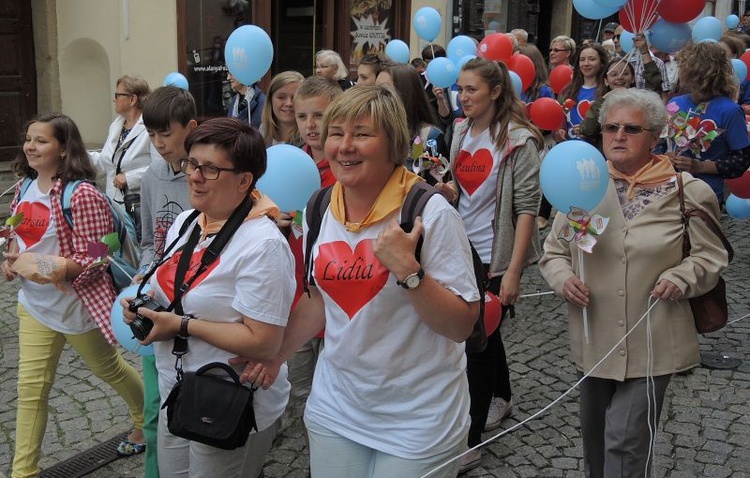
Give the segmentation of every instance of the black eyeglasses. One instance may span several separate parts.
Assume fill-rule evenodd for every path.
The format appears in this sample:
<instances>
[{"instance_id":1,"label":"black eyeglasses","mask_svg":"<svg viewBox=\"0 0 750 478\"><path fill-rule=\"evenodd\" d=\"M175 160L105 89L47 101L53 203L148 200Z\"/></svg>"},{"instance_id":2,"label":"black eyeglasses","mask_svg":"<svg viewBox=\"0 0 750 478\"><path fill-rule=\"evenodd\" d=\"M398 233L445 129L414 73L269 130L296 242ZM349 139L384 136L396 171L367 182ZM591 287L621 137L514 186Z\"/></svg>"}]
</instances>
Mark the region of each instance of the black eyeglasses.
<instances>
[{"instance_id":1,"label":"black eyeglasses","mask_svg":"<svg viewBox=\"0 0 750 478\"><path fill-rule=\"evenodd\" d=\"M549 51L550 53L553 52L557 53L566 51L570 51L567 49L562 49L554 48L550 48Z\"/></svg>"},{"instance_id":2,"label":"black eyeglasses","mask_svg":"<svg viewBox=\"0 0 750 478\"><path fill-rule=\"evenodd\" d=\"M629 124L608 124L610 123L602 125L602 132L609 134L614 134L618 133L621 129L628 135L636 135L640 134L644 131L653 131L653 129L646 128L639 125Z\"/></svg>"},{"instance_id":3,"label":"black eyeglasses","mask_svg":"<svg viewBox=\"0 0 750 478\"><path fill-rule=\"evenodd\" d=\"M192 175L197 169L205 180L217 180L221 172L241 172L234 168L223 168L210 165L201 165L189 159L182 159L180 162L180 168L182 172L188 175Z\"/></svg>"},{"instance_id":4,"label":"black eyeglasses","mask_svg":"<svg viewBox=\"0 0 750 478\"><path fill-rule=\"evenodd\" d=\"M132 94L124 93L115 93L114 95L114 99L117 100L119 96L120 97L122 96L126 97L130 97L135 95Z\"/></svg>"}]
</instances>

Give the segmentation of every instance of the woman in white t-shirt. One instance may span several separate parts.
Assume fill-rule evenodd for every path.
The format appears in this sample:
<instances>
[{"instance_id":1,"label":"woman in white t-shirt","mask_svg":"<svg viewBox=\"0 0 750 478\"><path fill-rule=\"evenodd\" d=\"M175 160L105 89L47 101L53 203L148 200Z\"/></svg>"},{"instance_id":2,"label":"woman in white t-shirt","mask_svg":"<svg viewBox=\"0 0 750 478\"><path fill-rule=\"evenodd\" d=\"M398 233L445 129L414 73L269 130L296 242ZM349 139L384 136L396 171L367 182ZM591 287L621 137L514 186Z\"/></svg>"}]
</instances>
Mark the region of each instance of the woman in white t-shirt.
<instances>
[{"instance_id":1,"label":"woman in white t-shirt","mask_svg":"<svg viewBox=\"0 0 750 478\"><path fill-rule=\"evenodd\" d=\"M182 359L182 371L194 372L204 365L214 362L226 363L238 356L259 360L272 358L278 351L289 314L295 288L293 259L287 242L272 218L279 214L276 206L253 188L266 169L266 152L262 137L254 128L233 118L216 118L204 122L187 136L185 143L188 158L181 161L181 168L187 177L191 205L200 213L180 236L180 230L193 211L186 211L179 215L167 235L166 244L177 241L169 254L158 264L150 281L156 302L166 307L174 300L177 267L191 236L198 227L200 234L191 253L190 265L181 283L192 283L180 300L184 315L168 312L157 312L141 307L138 312L154 322L153 328L142 344L154 343L160 397L168 397L176 382L175 358L172 353L175 335L187 338L188 351ZM290 388L285 367L280 377L269 389L255 391L253 403L258 432L251 433L244 447L226 450L176 436L169 432L166 410L162 410L159 419L158 452L161 477L204 476L255 478L261 474L266 455L280 426L281 417L288 400ZM197 279L191 279L207 249L235 210L244 205L246 201L252 201L252 208L219 255ZM134 314L128 311L128 300L122 300L127 321L132 321ZM242 365L235 365L237 372L242 372Z\"/></svg>"},{"instance_id":2,"label":"woman in white t-shirt","mask_svg":"<svg viewBox=\"0 0 750 478\"><path fill-rule=\"evenodd\" d=\"M540 198L539 175L540 157L544 144L541 132L525 117L525 107L513 89L508 70L504 64L479 58L470 61L463 67L458 80L459 95L467 120L456 125L451 148L451 170L454 181L439 187L450 201L455 201L469 238L482 260L489 282L488 289L498 295L506 311L518 300L520 279L523 268L540 257L535 218ZM499 328L489 336L486 351L468 354L468 370L471 399L471 426L468 439L469 448L480 444L482 430L497 428L503 418L509 414L512 406L509 372ZM477 448L462 458L462 471L480 465L481 453Z\"/></svg>"},{"instance_id":3,"label":"woman in white t-shirt","mask_svg":"<svg viewBox=\"0 0 750 478\"><path fill-rule=\"evenodd\" d=\"M117 449L122 456L144 452L145 440L142 432L143 414L143 383L137 372L123 360L117 350L109 315L115 293L110 275L87 251L89 243L98 243L103 236L113 231L112 216L107 199L90 183L96 175L77 127L69 117L53 113L37 117L27 124L23 148L13 165L14 172L25 179L19 184L11 209L12 214L22 220L14 229L2 268L6 281L20 276L21 286L18 296L19 337L18 398L12 477L36 476L47 420L49 395L64 345L68 342L84 360L94 375L111 385L127 404L135 428ZM70 209L64 212L61 200L63 189L71 188Z\"/></svg>"},{"instance_id":4,"label":"woman in white t-shirt","mask_svg":"<svg viewBox=\"0 0 750 478\"><path fill-rule=\"evenodd\" d=\"M479 313L479 299L468 242L458 213L439 195L432 195L410 233L403 232L398 223L404 198L419 178L403 166L410 144L404 107L398 94L389 86L354 86L333 100L326 112L322 128L327 156L338 182L333 186L330 204L321 218L320 232L311 252L312 267L310 296L303 294L291 317L280 352L261 378L265 386L274 381L279 365L325 325L325 347L319 359L305 413L309 439L312 476L331 478L396 476L408 478L422 476L465 450L469 404L463 341L468 337ZM432 477L455 477L459 463L454 462ZM419 261L415 255L415 247L420 236L424 236Z\"/></svg>"}]
</instances>

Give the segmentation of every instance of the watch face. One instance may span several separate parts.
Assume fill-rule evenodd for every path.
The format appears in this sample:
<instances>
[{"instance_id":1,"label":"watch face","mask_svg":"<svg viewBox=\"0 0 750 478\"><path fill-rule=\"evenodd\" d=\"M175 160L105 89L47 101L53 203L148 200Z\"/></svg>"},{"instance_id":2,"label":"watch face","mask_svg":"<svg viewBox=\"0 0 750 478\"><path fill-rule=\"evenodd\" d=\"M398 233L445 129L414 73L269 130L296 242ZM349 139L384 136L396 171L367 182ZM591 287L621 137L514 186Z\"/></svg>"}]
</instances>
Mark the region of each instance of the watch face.
<instances>
[{"instance_id":1,"label":"watch face","mask_svg":"<svg viewBox=\"0 0 750 478\"><path fill-rule=\"evenodd\" d=\"M408 277L405 281L407 288L412 289L416 288L420 283L421 282L421 278L417 275L416 274Z\"/></svg>"}]
</instances>

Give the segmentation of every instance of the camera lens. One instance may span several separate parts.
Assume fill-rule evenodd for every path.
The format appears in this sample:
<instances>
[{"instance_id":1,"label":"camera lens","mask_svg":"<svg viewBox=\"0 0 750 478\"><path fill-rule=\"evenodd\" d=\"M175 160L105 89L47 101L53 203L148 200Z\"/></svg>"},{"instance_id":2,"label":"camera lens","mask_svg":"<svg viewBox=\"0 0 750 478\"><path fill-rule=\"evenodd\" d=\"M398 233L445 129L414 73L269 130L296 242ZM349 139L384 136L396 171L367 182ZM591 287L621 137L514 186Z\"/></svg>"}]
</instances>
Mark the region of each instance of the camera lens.
<instances>
[{"instance_id":1,"label":"camera lens","mask_svg":"<svg viewBox=\"0 0 750 478\"><path fill-rule=\"evenodd\" d=\"M143 341L149 334L153 327L153 322L149 319L140 315L136 315L136 316L130 324L130 328L134 335L139 341Z\"/></svg>"}]
</instances>

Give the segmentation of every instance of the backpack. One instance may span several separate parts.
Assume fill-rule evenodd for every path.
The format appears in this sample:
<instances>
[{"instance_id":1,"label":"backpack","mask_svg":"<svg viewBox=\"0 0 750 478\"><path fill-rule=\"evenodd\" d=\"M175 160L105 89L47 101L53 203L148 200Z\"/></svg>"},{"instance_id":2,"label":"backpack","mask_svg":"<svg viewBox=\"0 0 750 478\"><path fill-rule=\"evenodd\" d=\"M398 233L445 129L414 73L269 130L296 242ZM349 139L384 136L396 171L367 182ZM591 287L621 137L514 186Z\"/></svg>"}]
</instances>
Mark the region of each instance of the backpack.
<instances>
[{"instance_id":1,"label":"backpack","mask_svg":"<svg viewBox=\"0 0 750 478\"><path fill-rule=\"evenodd\" d=\"M311 256L313 246L319 235L323 216L329 205L331 199L332 185L315 192L308 202L306 212L306 220L308 228L304 260L304 268L303 285L305 292L309 293L309 284L314 285ZM466 353L478 353L483 351L487 344L487 337L484 325L485 293L489 280L483 272L483 262L470 242L475 279L481 297L479 301L480 311L471 334L466 341ZM439 191L425 182L419 181L412 186L403 203L400 221L401 228L407 233L411 231L416 217L421 215L428 200ZM424 239L420 236L415 251L416 260L420 263L421 248Z\"/></svg>"},{"instance_id":2,"label":"backpack","mask_svg":"<svg viewBox=\"0 0 750 478\"><path fill-rule=\"evenodd\" d=\"M108 265L107 269L112 277L114 286L118 292L131 284L132 277L136 275L139 265L141 252L139 245L133 240L136 236L135 224L130 216L108 196L102 194L106 199L109 206L114 228L120 243L120 249L112 254L113 261L116 265ZM73 220L71 208L71 199L76 187L84 181L79 180L65 183L60 199L64 218L69 228L73 231ZM22 182L18 202L20 202L33 180L27 177Z\"/></svg>"}]
</instances>

